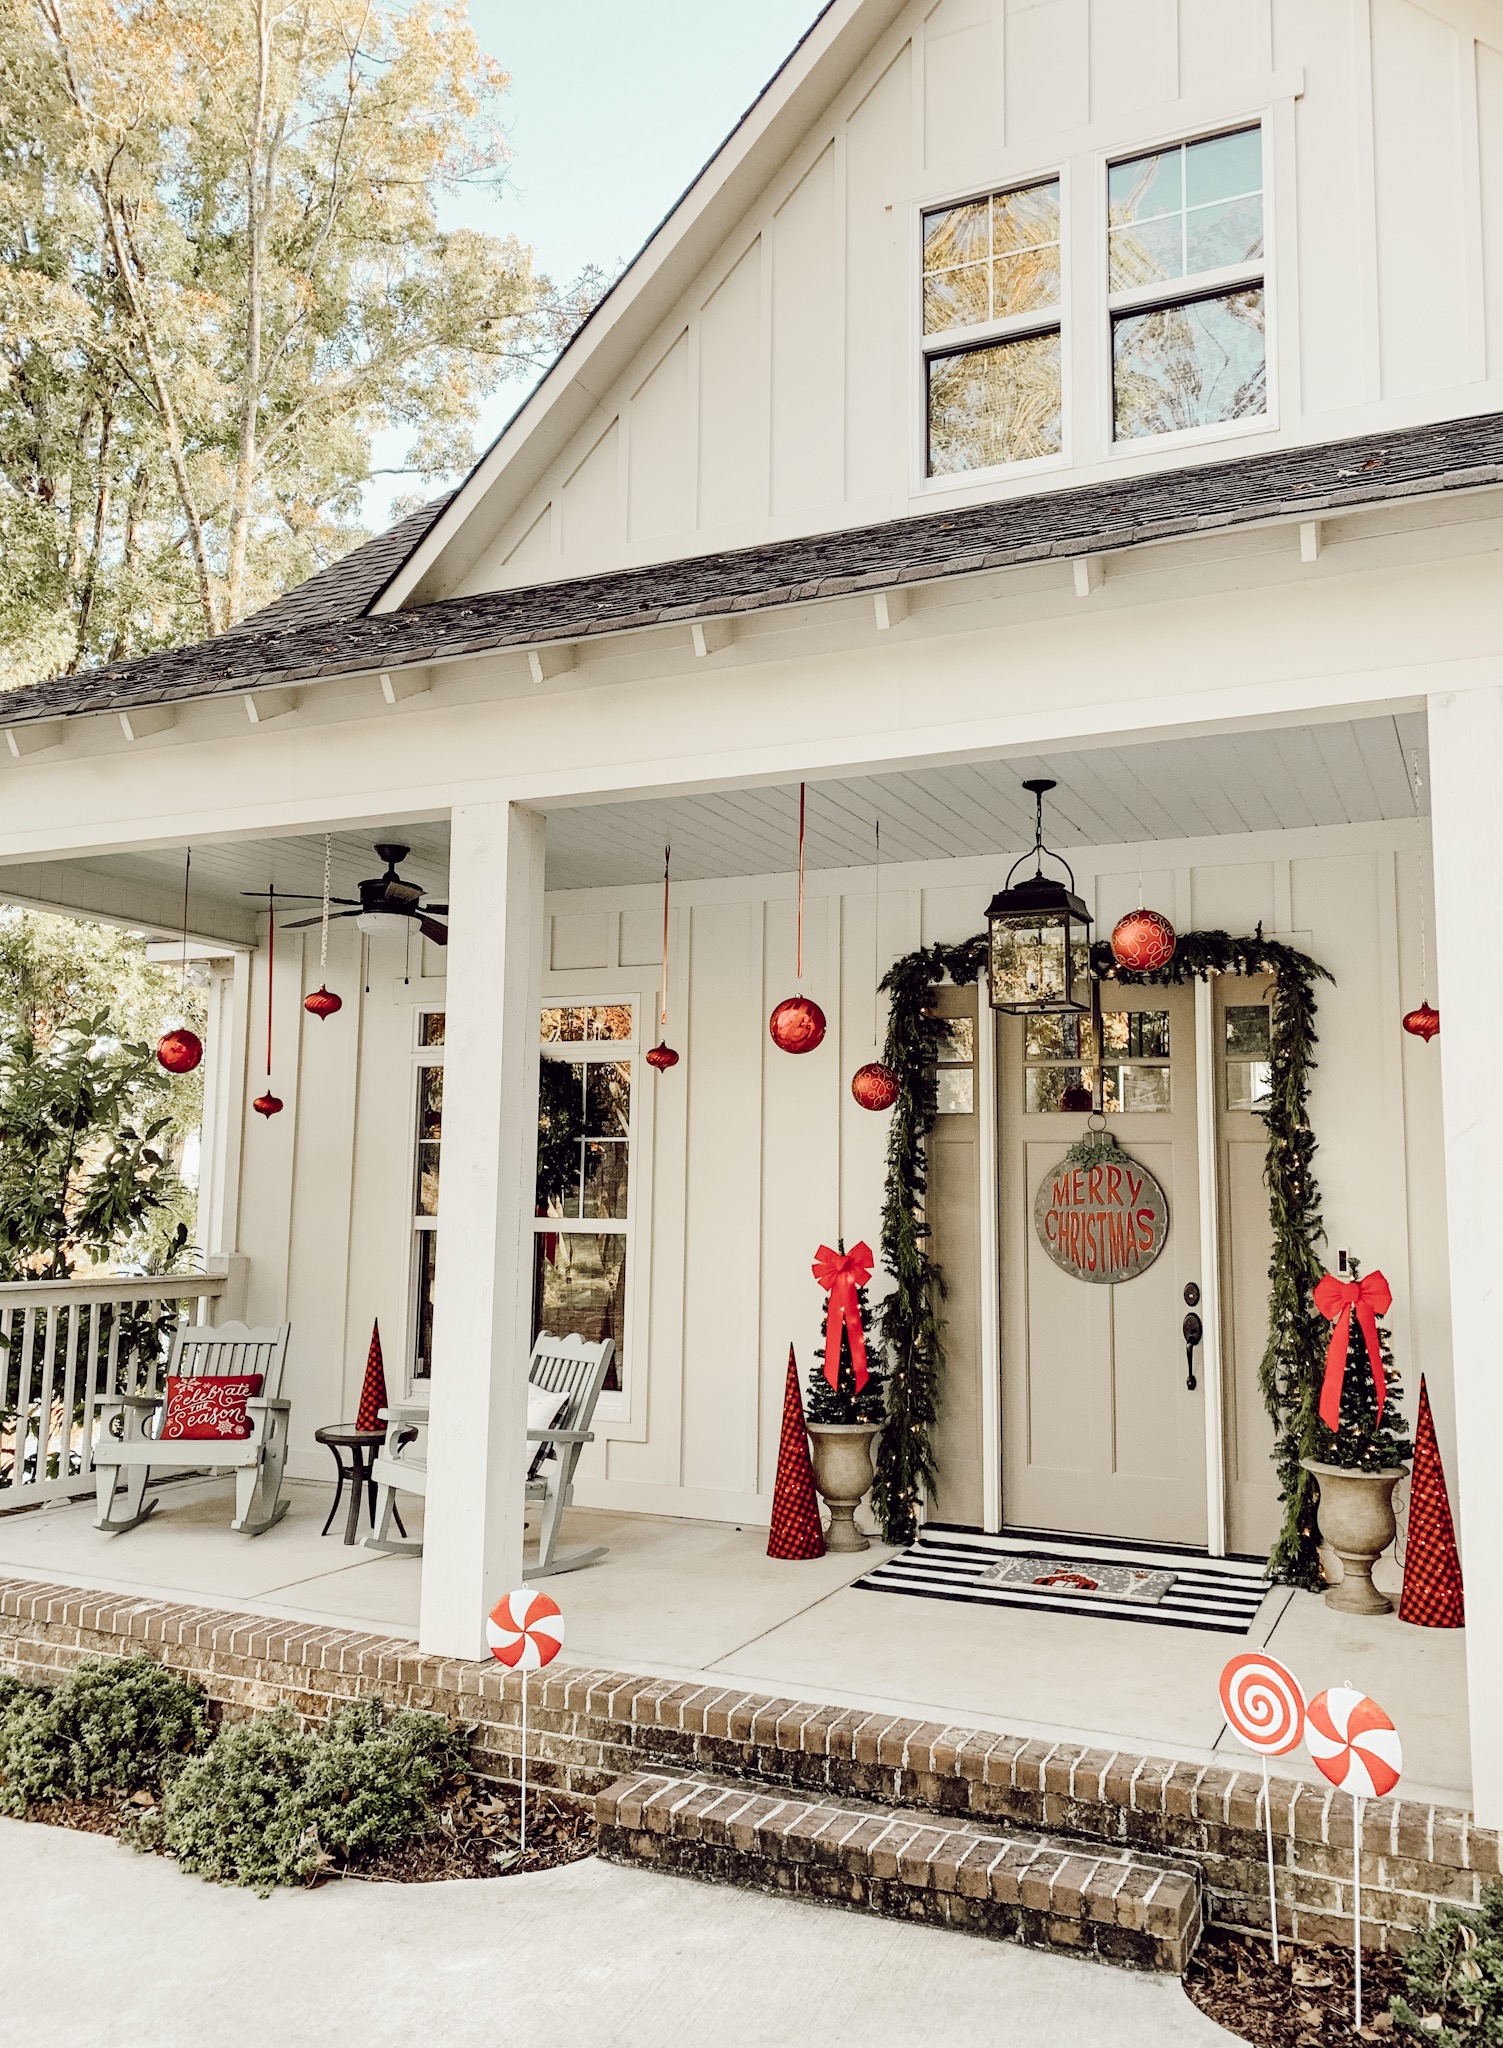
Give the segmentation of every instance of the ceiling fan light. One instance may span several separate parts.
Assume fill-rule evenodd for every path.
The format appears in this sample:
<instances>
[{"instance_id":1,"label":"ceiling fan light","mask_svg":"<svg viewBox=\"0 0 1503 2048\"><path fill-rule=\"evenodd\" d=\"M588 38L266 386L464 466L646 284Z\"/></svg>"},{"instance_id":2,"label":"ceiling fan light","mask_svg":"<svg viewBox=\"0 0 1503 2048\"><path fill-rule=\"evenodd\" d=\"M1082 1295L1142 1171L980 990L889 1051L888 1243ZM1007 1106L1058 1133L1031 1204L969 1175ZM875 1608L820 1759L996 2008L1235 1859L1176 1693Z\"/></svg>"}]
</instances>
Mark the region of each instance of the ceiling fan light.
<instances>
[{"instance_id":1,"label":"ceiling fan light","mask_svg":"<svg viewBox=\"0 0 1503 2048\"><path fill-rule=\"evenodd\" d=\"M393 933L405 933L411 920L403 914L377 911L362 911L356 918L357 928L371 937Z\"/></svg>"}]
</instances>

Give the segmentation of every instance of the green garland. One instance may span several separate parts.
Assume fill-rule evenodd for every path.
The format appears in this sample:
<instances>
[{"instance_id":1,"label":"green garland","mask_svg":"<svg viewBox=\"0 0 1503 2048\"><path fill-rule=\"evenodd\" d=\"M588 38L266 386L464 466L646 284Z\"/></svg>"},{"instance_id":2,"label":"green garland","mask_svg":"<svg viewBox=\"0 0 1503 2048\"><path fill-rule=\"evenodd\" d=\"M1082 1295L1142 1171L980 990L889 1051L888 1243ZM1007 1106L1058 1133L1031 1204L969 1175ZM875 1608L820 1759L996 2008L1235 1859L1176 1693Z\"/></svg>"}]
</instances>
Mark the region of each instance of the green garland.
<instances>
[{"instance_id":1,"label":"green garland","mask_svg":"<svg viewBox=\"0 0 1503 2048\"><path fill-rule=\"evenodd\" d=\"M1093 948L1092 965L1102 978L1149 985L1177 985L1223 973L1272 976L1269 1144L1265 1173L1274 1241L1270 1270L1269 1337L1260 1370L1261 1391L1276 1434L1274 1457L1285 1521L1268 1560L1273 1579L1314 1590L1321 1584L1315 1517L1315 1484L1299 1460L1315 1453L1325 1332L1310 1296L1322 1269L1316 1248L1325 1236L1313 1166L1316 1142L1307 1116L1318 980L1333 980L1327 970L1296 949L1264 938L1261 927L1249 938L1213 931L1183 934L1169 965L1150 975L1122 971L1104 942ZM885 1541L911 1542L921 1501L935 1480L932 1441L943 1363L938 1306L946 1294L942 1270L927 1249L925 1141L937 1117L936 1057L944 1023L929 1010L930 990L947 976L960 987L976 984L986 964L985 935L958 944L924 947L897 961L881 983L891 1002L884 1058L901 1083L889 1136L882 1230L883 1262L893 1286L879 1310L879 1329L889 1363L888 1420L879 1448L873 1506Z\"/></svg>"}]
</instances>

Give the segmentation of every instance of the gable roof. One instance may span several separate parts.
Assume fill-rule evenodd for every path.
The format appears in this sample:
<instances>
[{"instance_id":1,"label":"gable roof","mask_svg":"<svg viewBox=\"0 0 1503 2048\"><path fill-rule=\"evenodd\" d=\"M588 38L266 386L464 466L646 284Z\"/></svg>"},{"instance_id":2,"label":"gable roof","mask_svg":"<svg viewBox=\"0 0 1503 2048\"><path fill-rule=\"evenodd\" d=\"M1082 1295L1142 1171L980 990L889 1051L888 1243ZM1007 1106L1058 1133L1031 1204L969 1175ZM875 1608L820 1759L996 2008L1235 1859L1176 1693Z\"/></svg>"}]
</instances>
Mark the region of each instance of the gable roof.
<instances>
[{"instance_id":1,"label":"gable roof","mask_svg":"<svg viewBox=\"0 0 1503 2048\"><path fill-rule=\"evenodd\" d=\"M298 592L224 636L28 687L8 701L0 718L9 725L176 702L591 638L668 624L765 610L1053 559L1065 560L1254 523L1309 518L1399 500L1503 485L1503 412L1435 425L1150 474L602 575L444 601L405 611L349 614L340 608L367 572L353 568L341 587L337 565L303 589L331 578L328 615L269 626L265 622L299 597ZM369 548L394 547L399 526Z\"/></svg>"}]
</instances>

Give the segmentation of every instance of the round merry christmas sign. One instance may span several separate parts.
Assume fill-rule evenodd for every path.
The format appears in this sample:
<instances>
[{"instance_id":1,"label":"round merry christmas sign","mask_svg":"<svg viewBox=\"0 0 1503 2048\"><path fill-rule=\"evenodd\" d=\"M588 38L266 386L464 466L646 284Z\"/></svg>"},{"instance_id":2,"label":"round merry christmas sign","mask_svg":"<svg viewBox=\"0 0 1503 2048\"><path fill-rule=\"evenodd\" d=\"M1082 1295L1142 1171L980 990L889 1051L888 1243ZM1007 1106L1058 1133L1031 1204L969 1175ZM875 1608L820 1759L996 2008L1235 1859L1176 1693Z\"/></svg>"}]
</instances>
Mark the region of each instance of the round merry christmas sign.
<instances>
[{"instance_id":1,"label":"round merry christmas sign","mask_svg":"<svg viewBox=\"0 0 1503 2048\"><path fill-rule=\"evenodd\" d=\"M1151 1173L1108 1138L1077 1146L1041 1179L1034 1205L1035 1228L1045 1251L1055 1264L1078 1280L1108 1285L1133 1279L1150 1267L1163 1249L1169 1230L1169 1207L1163 1189Z\"/></svg>"}]
</instances>

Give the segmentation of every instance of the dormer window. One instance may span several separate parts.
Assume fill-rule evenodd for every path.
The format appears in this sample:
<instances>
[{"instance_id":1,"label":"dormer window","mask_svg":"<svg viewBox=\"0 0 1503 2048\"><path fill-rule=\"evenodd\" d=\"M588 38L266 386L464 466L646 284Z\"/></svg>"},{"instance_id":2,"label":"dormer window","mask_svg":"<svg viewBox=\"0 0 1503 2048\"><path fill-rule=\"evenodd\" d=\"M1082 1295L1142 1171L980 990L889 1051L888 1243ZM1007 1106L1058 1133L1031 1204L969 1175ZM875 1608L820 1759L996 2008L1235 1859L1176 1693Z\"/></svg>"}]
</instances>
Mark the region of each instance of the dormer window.
<instances>
[{"instance_id":1,"label":"dormer window","mask_svg":"<svg viewBox=\"0 0 1503 2048\"><path fill-rule=\"evenodd\" d=\"M1254 127L1170 147L1108 167L1108 273L1113 391L1113 433L1118 441L1217 425L1264 414L1267 409L1262 134Z\"/></svg>"},{"instance_id":2,"label":"dormer window","mask_svg":"<svg viewBox=\"0 0 1503 2048\"><path fill-rule=\"evenodd\" d=\"M942 476L1058 455L1062 447L1062 386L1060 308L1060 185L1052 179L924 214L923 331L927 401L927 475Z\"/></svg>"}]
</instances>

